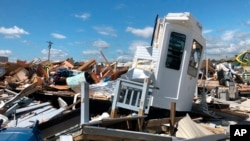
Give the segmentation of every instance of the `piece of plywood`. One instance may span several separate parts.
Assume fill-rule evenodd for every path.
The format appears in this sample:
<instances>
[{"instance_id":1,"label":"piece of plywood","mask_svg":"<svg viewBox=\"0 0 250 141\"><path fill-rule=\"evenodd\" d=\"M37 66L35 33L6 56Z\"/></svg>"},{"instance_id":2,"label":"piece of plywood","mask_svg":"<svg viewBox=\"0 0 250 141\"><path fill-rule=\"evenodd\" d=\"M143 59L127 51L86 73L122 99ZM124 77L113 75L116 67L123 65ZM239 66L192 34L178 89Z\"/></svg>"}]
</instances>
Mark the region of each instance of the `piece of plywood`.
<instances>
[{"instance_id":1,"label":"piece of plywood","mask_svg":"<svg viewBox=\"0 0 250 141\"><path fill-rule=\"evenodd\" d=\"M50 87L60 90L68 90L70 87L67 85L55 85Z\"/></svg>"},{"instance_id":2,"label":"piece of plywood","mask_svg":"<svg viewBox=\"0 0 250 141\"><path fill-rule=\"evenodd\" d=\"M91 66L96 63L96 60L94 59L90 59L89 61L81 65L78 69L78 70L83 71L87 69Z\"/></svg>"},{"instance_id":3,"label":"piece of plywood","mask_svg":"<svg viewBox=\"0 0 250 141\"><path fill-rule=\"evenodd\" d=\"M199 79L197 83L197 86L200 87L205 87L209 89L212 89L216 87L220 86L220 85L218 80L201 80Z\"/></svg>"}]
</instances>

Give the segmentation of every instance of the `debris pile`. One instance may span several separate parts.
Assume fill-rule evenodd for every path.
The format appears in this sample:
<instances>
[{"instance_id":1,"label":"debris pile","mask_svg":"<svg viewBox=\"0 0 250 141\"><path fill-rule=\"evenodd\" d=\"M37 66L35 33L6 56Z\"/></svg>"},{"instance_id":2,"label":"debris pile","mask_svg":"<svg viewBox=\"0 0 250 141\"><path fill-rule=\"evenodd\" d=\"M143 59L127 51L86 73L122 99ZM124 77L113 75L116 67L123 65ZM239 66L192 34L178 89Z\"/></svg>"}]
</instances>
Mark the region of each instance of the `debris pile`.
<instances>
[{"instance_id":1,"label":"debris pile","mask_svg":"<svg viewBox=\"0 0 250 141\"><path fill-rule=\"evenodd\" d=\"M137 73L144 74L145 72L139 72L139 69L134 68L129 70L129 66L118 67L116 62L112 64L97 63L94 58L82 63L74 63L73 59L68 59L61 62L52 62L37 60L29 62L19 60L15 63L8 62L0 64L1 79L0 84L1 89L0 94L0 98L1 102L0 107L0 117L3 122L1 126L6 128L19 127L32 127L33 124L37 122L41 124L70 111L75 108L75 105L79 103L80 92L81 90L80 85L84 80L89 84L90 88L89 95L91 99L112 100L114 92L116 80L122 76L131 80L132 78L131 72L137 71ZM226 120L224 122L224 126L221 126L222 123L215 123L211 122L205 123L200 121L198 122L191 122L193 119L188 115L181 117L175 117L176 119L174 125L170 128L171 119L151 119L140 125L135 129L130 129L133 130L143 129L155 134L164 133L167 135L171 134L179 138L191 139L194 138L201 138L204 136L212 136L216 134L223 135L228 132L227 129L230 123L225 124ZM207 109L210 113L206 115L218 120L218 115L225 118L225 114L233 116L241 117L241 120L248 119L249 115L248 105L243 106L240 104L230 100L239 100L240 96L229 96L229 86L219 81L215 74L216 70L211 63L208 68L208 72L212 79L206 79L204 88L202 76L198 81L198 87L201 89L205 88L209 91L206 96L206 101L208 105ZM117 122L117 118L111 118L107 112L105 112L101 115L94 115L90 123L94 124L97 120L98 126L103 123L107 128ZM58 106L54 106L49 100L48 102L34 100L34 98L29 96L37 92L58 95L57 102ZM240 75L234 74L238 76L237 79L232 80L238 91L246 93L249 87L243 80ZM137 114L127 116L121 115L119 122L134 120L142 119L146 118L139 116L137 119ZM69 105L62 99L65 95L74 97L74 103ZM197 129L191 128L195 131L186 128L190 126L184 124L192 124L192 127L197 127ZM215 105L225 105L218 108L210 108ZM223 92L227 92L228 98L225 97ZM107 121L110 123L106 126ZM102 115L106 115L104 119ZM161 121L161 125L157 123ZM216 87L216 94L214 91ZM196 104L198 103L196 99Z\"/></svg>"},{"instance_id":2,"label":"debris pile","mask_svg":"<svg viewBox=\"0 0 250 141\"><path fill-rule=\"evenodd\" d=\"M72 58L61 62L56 62L42 61L38 59L33 61L29 62L19 60L18 59L16 63L10 62L1 63L0 66L1 73L0 74L0 86L2 89L17 90L22 90L26 85L31 84L37 82L37 90L43 91L54 90L64 90L71 91L77 93L80 91L75 87L76 83L82 83L77 81L85 81L91 84L95 84L104 81L114 80L124 73L126 73L129 67L130 66L123 66L119 68L117 66L117 62L110 64L98 63L95 59L91 59L85 62L75 62Z\"/></svg>"},{"instance_id":3,"label":"debris pile","mask_svg":"<svg viewBox=\"0 0 250 141\"><path fill-rule=\"evenodd\" d=\"M198 87L201 88L205 87L205 88L209 90L214 89L217 93L217 98L221 97L223 96L219 94L227 93L224 98L227 100L234 100L238 99L240 95L243 96L249 94L250 94L250 87L249 83L250 79L249 78L244 76L244 75L247 71L244 66L234 66L234 64L232 68L231 62L218 62L220 61L214 62L210 61L210 59L207 59L202 62L200 70L201 70L200 76L198 82Z\"/></svg>"},{"instance_id":4,"label":"debris pile","mask_svg":"<svg viewBox=\"0 0 250 141\"><path fill-rule=\"evenodd\" d=\"M18 60L15 63L11 62L0 63L0 88L1 86L0 95L0 117L3 121L2 127L30 127L37 120L41 123L45 122L56 116L60 115L62 113L67 111L73 105L69 105L61 98L66 95L75 97L74 105L77 105L76 100L80 92L80 83L84 82L84 81L91 85L90 93L90 97L97 99L110 100L112 92L111 92L113 80L117 79L121 75L127 72L128 66L117 67L117 63L110 64L98 63L95 59L91 59L88 61L80 63L76 62L71 58L61 62L56 62L42 61L39 59L29 62ZM56 107L49 101L36 101L33 96L29 96L38 93L49 93L58 95ZM99 83L101 82L111 82L109 83Z\"/></svg>"}]
</instances>

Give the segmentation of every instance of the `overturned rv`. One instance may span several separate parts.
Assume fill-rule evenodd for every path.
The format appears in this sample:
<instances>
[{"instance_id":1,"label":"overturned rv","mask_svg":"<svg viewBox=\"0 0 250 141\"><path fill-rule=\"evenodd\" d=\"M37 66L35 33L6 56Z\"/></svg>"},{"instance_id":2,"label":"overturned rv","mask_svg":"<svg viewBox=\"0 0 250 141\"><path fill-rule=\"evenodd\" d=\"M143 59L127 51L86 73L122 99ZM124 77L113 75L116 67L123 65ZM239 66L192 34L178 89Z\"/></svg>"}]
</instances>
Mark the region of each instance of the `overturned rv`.
<instances>
[{"instance_id":1,"label":"overturned rv","mask_svg":"<svg viewBox=\"0 0 250 141\"><path fill-rule=\"evenodd\" d=\"M193 100L196 88L200 65L205 47L205 40L202 35L202 25L189 13L170 13L162 19L156 18L155 28L152 40L151 46L141 46L137 47L136 54L135 52L133 67L118 81L113 104L112 109L115 115L115 108L120 107L134 110L139 112L138 107L142 108L139 110L145 109L145 113L149 107L156 107L164 109L170 109L171 102L176 102L176 111L191 111ZM143 85L137 84L135 82L146 81L147 85ZM122 91L126 91L122 95L124 99L120 99ZM140 74L144 73L144 76L137 76L138 72ZM133 87L133 85L140 85L140 88ZM139 99L138 96L139 93L143 95ZM137 89L137 96L135 96L136 90L133 89ZM122 88L126 88L125 90L121 90ZM138 105L142 103L144 106ZM124 81L124 78L129 80Z\"/></svg>"}]
</instances>

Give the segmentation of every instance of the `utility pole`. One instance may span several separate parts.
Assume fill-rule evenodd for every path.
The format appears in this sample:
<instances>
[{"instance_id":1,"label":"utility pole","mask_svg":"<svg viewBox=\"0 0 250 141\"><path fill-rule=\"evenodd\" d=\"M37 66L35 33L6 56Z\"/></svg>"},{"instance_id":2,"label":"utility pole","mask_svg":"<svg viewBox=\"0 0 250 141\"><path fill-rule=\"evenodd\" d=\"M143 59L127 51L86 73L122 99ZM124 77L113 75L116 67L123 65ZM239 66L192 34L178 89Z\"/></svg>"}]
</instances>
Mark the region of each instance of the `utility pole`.
<instances>
[{"instance_id":1,"label":"utility pole","mask_svg":"<svg viewBox=\"0 0 250 141\"><path fill-rule=\"evenodd\" d=\"M48 61L50 61L50 50L53 43L54 42L48 41L46 42L49 44L48 47Z\"/></svg>"}]
</instances>

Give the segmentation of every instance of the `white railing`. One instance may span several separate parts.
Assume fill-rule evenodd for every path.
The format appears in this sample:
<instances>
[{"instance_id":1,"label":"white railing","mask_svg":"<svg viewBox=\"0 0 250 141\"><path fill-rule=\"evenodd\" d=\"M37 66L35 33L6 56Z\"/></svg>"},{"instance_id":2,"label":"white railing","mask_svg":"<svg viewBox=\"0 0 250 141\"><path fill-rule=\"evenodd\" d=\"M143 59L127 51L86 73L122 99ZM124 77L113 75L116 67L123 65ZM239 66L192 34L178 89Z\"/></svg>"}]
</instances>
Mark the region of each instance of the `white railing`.
<instances>
[{"instance_id":1,"label":"white railing","mask_svg":"<svg viewBox=\"0 0 250 141\"><path fill-rule=\"evenodd\" d=\"M145 79L143 83L122 79L118 79L114 93L115 94L112 102L112 106L111 117L115 117L116 113L118 108L122 108L138 112L138 115L141 116L145 114L148 114L150 106L150 102L151 98L150 95L152 92L152 88L149 84L149 79Z\"/></svg>"}]
</instances>

